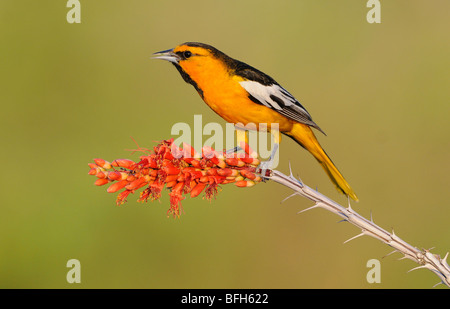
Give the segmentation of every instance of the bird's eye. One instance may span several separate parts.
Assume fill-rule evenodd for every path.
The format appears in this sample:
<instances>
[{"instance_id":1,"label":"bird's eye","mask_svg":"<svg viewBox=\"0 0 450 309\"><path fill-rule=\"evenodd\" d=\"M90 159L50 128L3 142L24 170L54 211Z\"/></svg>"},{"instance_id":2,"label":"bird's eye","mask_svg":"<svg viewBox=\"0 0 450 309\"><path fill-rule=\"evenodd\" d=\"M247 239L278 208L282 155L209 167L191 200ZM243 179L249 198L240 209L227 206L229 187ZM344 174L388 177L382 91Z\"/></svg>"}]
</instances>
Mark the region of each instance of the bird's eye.
<instances>
[{"instance_id":1,"label":"bird's eye","mask_svg":"<svg viewBox=\"0 0 450 309\"><path fill-rule=\"evenodd\" d=\"M187 59L191 57L192 55L193 54L189 51L185 51L184 54L183 53L185 59Z\"/></svg>"}]
</instances>

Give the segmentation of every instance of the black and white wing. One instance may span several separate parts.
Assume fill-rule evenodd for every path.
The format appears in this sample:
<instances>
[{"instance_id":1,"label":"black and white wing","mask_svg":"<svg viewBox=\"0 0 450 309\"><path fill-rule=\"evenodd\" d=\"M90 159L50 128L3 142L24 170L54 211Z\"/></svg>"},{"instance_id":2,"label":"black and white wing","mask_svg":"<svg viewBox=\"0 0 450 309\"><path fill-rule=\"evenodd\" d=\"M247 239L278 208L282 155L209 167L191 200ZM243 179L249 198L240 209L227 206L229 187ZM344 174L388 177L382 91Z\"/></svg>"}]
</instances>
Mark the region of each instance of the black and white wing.
<instances>
[{"instance_id":1,"label":"black and white wing","mask_svg":"<svg viewBox=\"0 0 450 309\"><path fill-rule=\"evenodd\" d=\"M285 89L279 85L272 79L268 82L263 83L253 80L249 80L241 81L240 84L248 93L250 99L256 103L261 104L276 111L282 115L288 118L315 128L325 134L320 128L312 119L310 115L304 107Z\"/></svg>"}]
</instances>

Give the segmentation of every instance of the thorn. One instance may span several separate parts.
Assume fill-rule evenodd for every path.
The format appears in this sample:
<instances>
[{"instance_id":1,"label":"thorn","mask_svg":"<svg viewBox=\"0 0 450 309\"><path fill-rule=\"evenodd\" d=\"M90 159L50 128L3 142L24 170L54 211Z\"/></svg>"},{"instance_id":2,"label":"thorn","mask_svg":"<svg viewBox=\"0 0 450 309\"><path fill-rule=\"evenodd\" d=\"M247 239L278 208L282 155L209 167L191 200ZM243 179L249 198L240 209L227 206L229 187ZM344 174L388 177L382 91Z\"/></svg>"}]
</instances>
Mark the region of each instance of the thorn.
<instances>
[{"instance_id":1,"label":"thorn","mask_svg":"<svg viewBox=\"0 0 450 309\"><path fill-rule=\"evenodd\" d=\"M449 253L448 251L445 256L440 260L443 261L446 263L448 262L446 261L448 257Z\"/></svg>"},{"instance_id":2,"label":"thorn","mask_svg":"<svg viewBox=\"0 0 450 309\"><path fill-rule=\"evenodd\" d=\"M294 178L292 171L291 164L291 163L289 160L289 164L290 176L288 177Z\"/></svg>"},{"instance_id":3,"label":"thorn","mask_svg":"<svg viewBox=\"0 0 450 309\"><path fill-rule=\"evenodd\" d=\"M411 269L408 271L406 272L408 273L415 270L423 268L426 268L426 266L422 265Z\"/></svg>"},{"instance_id":4,"label":"thorn","mask_svg":"<svg viewBox=\"0 0 450 309\"><path fill-rule=\"evenodd\" d=\"M298 180L302 185L303 183L303 182L298 174L297 175Z\"/></svg>"},{"instance_id":5,"label":"thorn","mask_svg":"<svg viewBox=\"0 0 450 309\"><path fill-rule=\"evenodd\" d=\"M373 222L372 210L370 210L370 220L373 224L374 220Z\"/></svg>"},{"instance_id":6,"label":"thorn","mask_svg":"<svg viewBox=\"0 0 450 309\"><path fill-rule=\"evenodd\" d=\"M296 213L299 214L315 208L319 207L318 203L316 203L316 204L310 207L305 209L298 212Z\"/></svg>"},{"instance_id":7,"label":"thorn","mask_svg":"<svg viewBox=\"0 0 450 309\"><path fill-rule=\"evenodd\" d=\"M348 208L351 209L350 198L347 194L348 206Z\"/></svg>"},{"instance_id":8,"label":"thorn","mask_svg":"<svg viewBox=\"0 0 450 309\"><path fill-rule=\"evenodd\" d=\"M393 251L389 253L382 257L383 258L384 258L396 252L400 252L397 250L393 250Z\"/></svg>"},{"instance_id":9,"label":"thorn","mask_svg":"<svg viewBox=\"0 0 450 309\"><path fill-rule=\"evenodd\" d=\"M361 233L345 241L344 241L343 245L344 244L359 237L366 235L364 232Z\"/></svg>"},{"instance_id":10,"label":"thorn","mask_svg":"<svg viewBox=\"0 0 450 309\"><path fill-rule=\"evenodd\" d=\"M283 203L290 198L296 195L298 195L298 193L296 192L292 194L287 197L280 202L280 204Z\"/></svg>"},{"instance_id":11,"label":"thorn","mask_svg":"<svg viewBox=\"0 0 450 309\"><path fill-rule=\"evenodd\" d=\"M439 285L444 283L441 281L432 286L434 288Z\"/></svg>"}]
</instances>

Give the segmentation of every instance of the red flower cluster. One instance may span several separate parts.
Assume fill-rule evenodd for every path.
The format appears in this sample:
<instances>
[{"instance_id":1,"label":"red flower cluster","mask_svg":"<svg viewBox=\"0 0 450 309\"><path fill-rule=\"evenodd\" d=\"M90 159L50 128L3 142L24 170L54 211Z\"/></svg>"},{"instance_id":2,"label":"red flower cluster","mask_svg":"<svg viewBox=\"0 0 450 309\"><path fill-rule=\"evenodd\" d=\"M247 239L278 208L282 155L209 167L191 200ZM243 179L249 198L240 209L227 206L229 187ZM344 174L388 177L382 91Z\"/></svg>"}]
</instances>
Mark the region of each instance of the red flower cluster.
<instances>
[{"instance_id":1,"label":"red flower cluster","mask_svg":"<svg viewBox=\"0 0 450 309\"><path fill-rule=\"evenodd\" d=\"M218 193L218 185L232 183L239 187L250 187L261 181L261 177L255 174L256 169L260 162L256 153L252 151L248 145L244 143L240 145L245 153L234 153L218 152L209 147L203 147L201 156L189 145L184 144L182 149L174 145L173 139L163 141L151 151L147 149L138 149L146 154L139 157L140 161L136 162L128 159L116 159L111 163L102 159L94 159L94 163L89 164L90 170L88 174L98 176L95 185L100 186L111 183L106 192L113 193L125 189L117 196L117 204L119 205L125 202L128 195L143 187L147 187L140 194L138 201L156 200L160 198L162 189L166 187L170 192L170 208L167 214L179 217L182 209L181 202L187 193L192 197L196 197L205 190L205 198L210 200Z\"/></svg>"}]
</instances>

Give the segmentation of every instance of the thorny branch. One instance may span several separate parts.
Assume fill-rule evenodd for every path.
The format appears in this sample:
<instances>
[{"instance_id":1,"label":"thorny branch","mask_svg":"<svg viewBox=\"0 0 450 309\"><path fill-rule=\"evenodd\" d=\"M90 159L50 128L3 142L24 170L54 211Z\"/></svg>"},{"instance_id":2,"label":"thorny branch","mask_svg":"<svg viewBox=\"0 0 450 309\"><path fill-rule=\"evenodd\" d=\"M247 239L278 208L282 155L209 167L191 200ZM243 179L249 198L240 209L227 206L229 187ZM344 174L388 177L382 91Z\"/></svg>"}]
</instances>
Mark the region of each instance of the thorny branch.
<instances>
[{"instance_id":1,"label":"thorny branch","mask_svg":"<svg viewBox=\"0 0 450 309\"><path fill-rule=\"evenodd\" d=\"M203 190L207 199L214 198L218 191L218 186L233 183L239 187L250 187L262 181L261 176L291 188L295 192L290 197L297 195L303 196L313 201L314 205L299 212L317 208L323 208L341 217L346 221L361 229L361 233L347 240L346 242L364 235L371 236L394 248L394 252L399 252L403 255L402 259L409 258L420 265L410 270L425 268L434 272L442 280L437 284L444 284L450 287L450 268L447 262L448 253L442 258L426 249L420 250L399 238L394 232L390 233L375 224L372 219L367 220L352 209L350 205L346 208L337 203L293 177L292 172L287 176L276 170L266 169L256 153L244 142L240 146L244 153L240 155L233 153L216 151L208 147L203 147L200 155L189 145L185 144L183 148L179 148L173 144L173 139L163 141L152 150L141 148L137 149L142 153L138 162L126 159L116 159L111 163L102 159L94 159L94 163L89 163L89 174L98 177L94 185L101 186L109 184L107 192L113 193L124 189L117 197L117 205L123 204L128 196L141 188L146 188L140 194L139 201L156 200L160 198L163 187L169 190L170 204L168 214L178 218L182 211L181 202L188 193L192 197L197 197Z\"/></svg>"},{"instance_id":2,"label":"thorny branch","mask_svg":"<svg viewBox=\"0 0 450 309\"><path fill-rule=\"evenodd\" d=\"M299 213L316 208L322 208L331 212L341 217L346 221L361 229L361 233L345 241L345 243L361 236L367 235L373 237L394 248L394 252L398 252L404 255L402 258L407 258L419 264L418 266L409 271L424 268L429 269L437 275L442 280L437 284L444 284L450 287L450 268L447 262L448 253L442 258L426 249L420 250L399 238L394 232L390 233L374 223L372 219L368 220L363 217L353 210L350 205L346 208L340 205L319 192L309 187L302 182L293 177L292 173L288 176L276 170L264 171L265 177L290 188L296 192L290 196L299 195L307 198L316 203L312 206L299 212Z\"/></svg>"}]
</instances>

